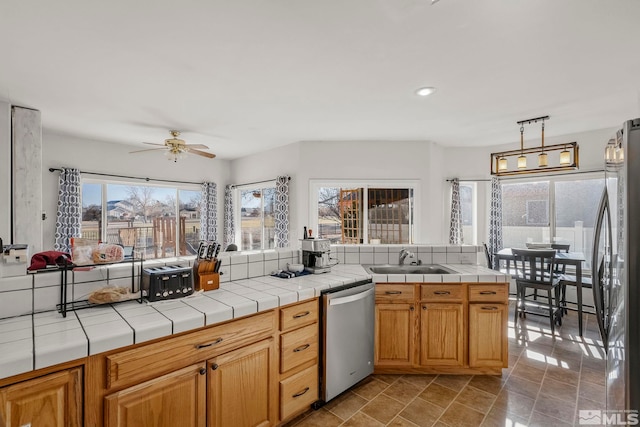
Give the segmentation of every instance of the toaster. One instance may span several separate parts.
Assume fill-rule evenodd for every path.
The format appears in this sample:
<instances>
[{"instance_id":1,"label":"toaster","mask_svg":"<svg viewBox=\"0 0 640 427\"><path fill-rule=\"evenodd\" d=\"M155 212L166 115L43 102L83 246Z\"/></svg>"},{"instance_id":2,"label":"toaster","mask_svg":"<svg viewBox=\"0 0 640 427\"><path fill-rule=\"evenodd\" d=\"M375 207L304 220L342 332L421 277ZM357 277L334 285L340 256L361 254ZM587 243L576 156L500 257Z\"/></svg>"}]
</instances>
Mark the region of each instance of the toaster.
<instances>
[{"instance_id":1,"label":"toaster","mask_svg":"<svg viewBox=\"0 0 640 427\"><path fill-rule=\"evenodd\" d=\"M142 276L141 291L142 297L151 302L155 301L175 299L193 294L194 288L192 271L191 267L187 267L176 265L163 266L144 268Z\"/></svg>"}]
</instances>

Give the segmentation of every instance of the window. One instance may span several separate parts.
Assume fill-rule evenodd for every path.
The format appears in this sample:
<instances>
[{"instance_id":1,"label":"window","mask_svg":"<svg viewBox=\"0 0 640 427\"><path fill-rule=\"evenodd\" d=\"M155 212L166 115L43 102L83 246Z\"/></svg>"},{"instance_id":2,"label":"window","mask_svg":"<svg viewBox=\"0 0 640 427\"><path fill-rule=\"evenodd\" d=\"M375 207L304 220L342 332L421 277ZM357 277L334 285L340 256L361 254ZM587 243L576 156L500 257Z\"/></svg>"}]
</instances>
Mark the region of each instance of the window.
<instances>
[{"instance_id":1,"label":"window","mask_svg":"<svg viewBox=\"0 0 640 427\"><path fill-rule=\"evenodd\" d=\"M604 180L599 174L591 174L582 179L563 177L554 177L545 181L509 183L502 184L503 200L503 238L505 247L524 247L527 242L570 244L571 251L584 253L588 262L591 258L594 226L599 202L604 186Z\"/></svg>"},{"instance_id":2,"label":"window","mask_svg":"<svg viewBox=\"0 0 640 427\"><path fill-rule=\"evenodd\" d=\"M459 186L460 196L460 204L462 220L462 225L463 229L462 233L463 237L462 244L476 244L477 228L477 220L476 183L472 182L460 182Z\"/></svg>"},{"instance_id":3,"label":"window","mask_svg":"<svg viewBox=\"0 0 640 427\"><path fill-rule=\"evenodd\" d=\"M275 219L274 215L275 203L275 186L269 186L260 188L244 188L238 189L240 216L240 235L239 250L271 249L275 247Z\"/></svg>"},{"instance_id":4,"label":"window","mask_svg":"<svg viewBox=\"0 0 640 427\"><path fill-rule=\"evenodd\" d=\"M200 237L200 207L201 191L194 189L124 183L82 181L82 238L133 247L144 255L145 259L159 258L182 255L192 255L196 253Z\"/></svg>"},{"instance_id":5,"label":"window","mask_svg":"<svg viewBox=\"0 0 640 427\"><path fill-rule=\"evenodd\" d=\"M416 184L402 185L393 185L383 182L377 182L368 184L344 182L321 182L312 180L311 187L311 227L318 226L314 236L330 239L334 243L351 243L356 244L371 242L408 244L413 242L415 209L414 195Z\"/></svg>"}]
</instances>

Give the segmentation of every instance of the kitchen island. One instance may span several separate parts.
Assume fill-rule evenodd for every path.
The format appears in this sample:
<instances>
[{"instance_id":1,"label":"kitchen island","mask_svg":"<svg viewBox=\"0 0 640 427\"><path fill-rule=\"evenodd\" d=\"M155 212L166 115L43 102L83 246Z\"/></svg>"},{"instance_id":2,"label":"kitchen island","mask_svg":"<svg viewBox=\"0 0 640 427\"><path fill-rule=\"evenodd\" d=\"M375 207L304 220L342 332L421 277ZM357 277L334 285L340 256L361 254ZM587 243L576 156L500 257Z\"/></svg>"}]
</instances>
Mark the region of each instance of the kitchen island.
<instances>
[{"instance_id":1,"label":"kitchen island","mask_svg":"<svg viewBox=\"0 0 640 427\"><path fill-rule=\"evenodd\" d=\"M317 312L305 323L289 325L285 319L315 310L318 295L325 289L369 279L382 285L392 283L416 287L410 283L498 283L507 281L505 276L476 265L446 265L458 273L425 277L368 274L359 264L342 264L333 267L330 273L286 279L264 276L224 282L219 289L172 301L151 304L132 302L102 306L69 313L65 319L54 311L0 320L1 347L12 350L0 352L0 401L3 390L62 373L66 390L75 387L83 397L71 409L84 405L84 422L93 425L102 425L104 412L105 425L124 425L122 415L133 410L131 400L142 391L165 390L167 385L179 384L182 390L202 390L195 393L197 405L188 407L191 415L204 411L225 414L224 407L212 410L217 401L205 401L203 396L220 393L225 372L232 376L248 366L235 366L238 360L249 360L267 395L280 395L263 403L264 412L256 410L257 419L273 424L287 419L308 407L291 400L288 395L314 400L317 394L307 394L317 381L318 352L312 341L318 338ZM280 350L290 344L298 348L315 348L313 357L286 365ZM226 340L219 350L211 350L223 336ZM204 350L197 356L190 353L192 347ZM309 346L296 344L300 340L309 340Z\"/></svg>"}]
</instances>

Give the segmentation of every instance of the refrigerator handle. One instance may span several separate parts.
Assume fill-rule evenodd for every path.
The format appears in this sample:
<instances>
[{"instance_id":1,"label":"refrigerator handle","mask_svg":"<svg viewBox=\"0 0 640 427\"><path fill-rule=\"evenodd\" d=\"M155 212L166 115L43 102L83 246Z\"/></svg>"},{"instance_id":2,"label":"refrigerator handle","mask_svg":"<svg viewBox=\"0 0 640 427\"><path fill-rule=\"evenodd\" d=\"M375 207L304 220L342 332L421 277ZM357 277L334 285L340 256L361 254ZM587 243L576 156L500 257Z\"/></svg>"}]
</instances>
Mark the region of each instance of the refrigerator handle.
<instances>
[{"instance_id":1,"label":"refrigerator handle","mask_svg":"<svg viewBox=\"0 0 640 427\"><path fill-rule=\"evenodd\" d=\"M608 343L608 332L605 327L605 311L602 287L603 285L602 281L603 277L600 268L601 262L599 258L598 250L601 236L602 226L606 216L609 216L608 193L606 186L602 195L597 214L594 232L591 267L592 271L592 290L597 319L600 332L606 351ZM602 264L607 264L603 258ZM610 218L608 218L608 225L610 225ZM606 249L605 256L606 258Z\"/></svg>"}]
</instances>

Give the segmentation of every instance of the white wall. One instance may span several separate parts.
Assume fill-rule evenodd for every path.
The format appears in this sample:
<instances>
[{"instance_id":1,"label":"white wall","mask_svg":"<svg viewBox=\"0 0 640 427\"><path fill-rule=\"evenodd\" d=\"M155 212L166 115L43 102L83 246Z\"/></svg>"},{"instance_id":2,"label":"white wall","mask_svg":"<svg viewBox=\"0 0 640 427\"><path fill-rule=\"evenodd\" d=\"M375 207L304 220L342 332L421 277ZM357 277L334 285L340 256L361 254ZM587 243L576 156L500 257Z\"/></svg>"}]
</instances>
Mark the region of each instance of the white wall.
<instances>
[{"instance_id":1,"label":"white wall","mask_svg":"<svg viewBox=\"0 0 640 427\"><path fill-rule=\"evenodd\" d=\"M291 211L290 209L291 241L295 242L302 237L302 228L309 222L309 183L311 179L395 179L416 180L420 181L420 205L416 207L419 217L420 227L417 231L416 240L421 243L442 243L442 229L441 216L443 211L442 200L442 148L432 143L424 141L399 142L395 141L304 141L234 160L231 165L234 179L240 183L272 179L279 175L290 175L292 179L290 189ZM432 185L435 181L440 185Z\"/></svg>"},{"instance_id":2,"label":"white wall","mask_svg":"<svg viewBox=\"0 0 640 427\"><path fill-rule=\"evenodd\" d=\"M11 211L9 208L11 201L11 175L12 171L11 166L11 105L5 102L0 102L0 205L4 206L0 210L0 237L5 245L11 243Z\"/></svg>"},{"instance_id":3,"label":"white wall","mask_svg":"<svg viewBox=\"0 0 640 427\"><path fill-rule=\"evenodd\" d=\"M112 144L52 133L45 130L43 136L43 208L47 213L47 218L44 222L43 242L45 250L52 250L54 240L59 172L49 172L48 168L73 167L84 171L158 179L197 182L209 181L217 183L219 200L218 209L218 236L222 238L222 229L224 187L229 181L229 161L218 159L212 159L191 155L176 162L167 160L161 152L155 152L128 154L136 148L129 145Z\"/></svg>"}]
</instances>

